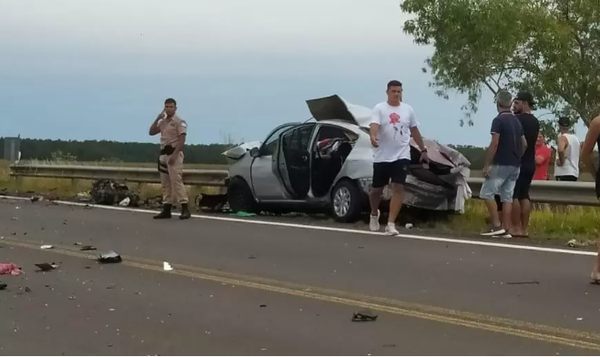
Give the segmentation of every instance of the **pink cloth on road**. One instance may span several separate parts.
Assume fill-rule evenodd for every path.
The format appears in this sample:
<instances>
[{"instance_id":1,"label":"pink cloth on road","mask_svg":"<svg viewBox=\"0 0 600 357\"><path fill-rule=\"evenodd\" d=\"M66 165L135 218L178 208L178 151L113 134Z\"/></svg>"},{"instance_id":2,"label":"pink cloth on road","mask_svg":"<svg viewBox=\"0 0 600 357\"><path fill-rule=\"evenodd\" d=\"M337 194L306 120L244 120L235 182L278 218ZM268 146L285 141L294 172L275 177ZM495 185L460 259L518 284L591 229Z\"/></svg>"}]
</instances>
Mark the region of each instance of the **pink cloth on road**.
<instances>
[{"instance_id":1,"label":"pink cloth on road","mask_svg":"<svg viewBox=\"0 0 600 357\"><path fill-rule=\"evenodd\" d=\"M21 273L21 269L16 265L12 263L0 263L0 275L20 275Z\"/></svg>"}]
</instances>

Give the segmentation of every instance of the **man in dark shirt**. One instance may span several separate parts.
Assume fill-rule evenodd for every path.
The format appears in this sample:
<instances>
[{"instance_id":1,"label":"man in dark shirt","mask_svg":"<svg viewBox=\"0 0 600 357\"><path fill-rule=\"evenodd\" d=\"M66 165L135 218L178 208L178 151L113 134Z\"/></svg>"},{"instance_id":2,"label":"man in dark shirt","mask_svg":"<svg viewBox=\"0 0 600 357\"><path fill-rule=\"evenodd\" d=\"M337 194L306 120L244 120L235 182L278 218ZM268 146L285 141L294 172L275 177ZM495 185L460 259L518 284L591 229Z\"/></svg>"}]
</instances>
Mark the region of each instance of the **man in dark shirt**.
<instances>
[{"instance_id":1,"label":"man in dark shirt","mask_svg":"<svg viewBox=\"0 0 600 357\"><path fill-rule=\"evenodd\" d=\"M518 93L513 102L513 111L517 116L521 124L527 144L526 149L521 160L521 166L519 176L516 182L513 198L512 213L512 229L510 233L514 237L528 237L528 226L531 209L531 204L529 194L530 187L536 170L536 160L535 156L536 144L540 128L538 120L531 112L535 102L531 93L523 91Z\"/></svg>"},{"instance_id":2,"label":"man in dark shirt","mask_svg":"<svg viewBox=\"0 0 600 357\"><path fill-rule=\"evenodd\" d=\"M492 120L491 131L492 138L486 154L483 173L485 178L480 191L480 198L485 200L490 216L491 228L481 233L486 236L500 236L510 238L509 230L511 226L511 216L514 188L520 171L521 159L527 145L522 126L517 118L510 110L512 102L512 95L505 91L499 91L496 96L496 104L499 115ZM503 217L501 222L494 197L494 196L499 194L503 207L502 211Z\"/></svg>"}]
</instances>

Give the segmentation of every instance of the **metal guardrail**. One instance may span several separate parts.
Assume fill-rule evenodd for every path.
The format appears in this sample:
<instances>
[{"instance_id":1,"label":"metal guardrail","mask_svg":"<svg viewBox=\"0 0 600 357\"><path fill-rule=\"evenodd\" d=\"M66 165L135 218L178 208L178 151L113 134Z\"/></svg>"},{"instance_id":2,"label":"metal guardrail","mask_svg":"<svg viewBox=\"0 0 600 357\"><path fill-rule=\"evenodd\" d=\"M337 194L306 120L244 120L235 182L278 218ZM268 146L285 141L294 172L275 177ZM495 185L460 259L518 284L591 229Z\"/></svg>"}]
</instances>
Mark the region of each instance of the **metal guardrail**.
<instances>
[{"instance_id":1,"label":"metal guardrail","mask_svg":"<svg viewBox=\"0 0 600 357\"><path fill-rule=\"evenodd\" d=\"M160 178L159 173L156 168L116 167L77 165L10 165L10 175L14 177L18 180L23 177L53 178L60 179L83 180L112 179L120 181L139 183L160 183ZM227 170L208 170L186 169L183 174L183 180L186 185L199 186L210 186L225 187L225 178L228 174Z\"/></svg>"},{"instance_id":2,"label":"metal guardrail","mask_svg":"<svg viewBox=\"0 0 600 357\"><path fill-rule=\"evenodd\" d=\"M34 177L79 180L113 179L127 182L144 183L160 183L159 172L154 168L116 167L64 165L11 165L11 175L18 180L23 177ZM590 206L600 206L600 204L596 198L594 183L589 182L532 181L530 195L533 202L543 203ZM225 187L225 178L229 175L227 170L184 169L183 177L185 185ZM484 178L470 178L468 182L474 198L478 198L479 192Z\"/></svg>"}]
</instances>

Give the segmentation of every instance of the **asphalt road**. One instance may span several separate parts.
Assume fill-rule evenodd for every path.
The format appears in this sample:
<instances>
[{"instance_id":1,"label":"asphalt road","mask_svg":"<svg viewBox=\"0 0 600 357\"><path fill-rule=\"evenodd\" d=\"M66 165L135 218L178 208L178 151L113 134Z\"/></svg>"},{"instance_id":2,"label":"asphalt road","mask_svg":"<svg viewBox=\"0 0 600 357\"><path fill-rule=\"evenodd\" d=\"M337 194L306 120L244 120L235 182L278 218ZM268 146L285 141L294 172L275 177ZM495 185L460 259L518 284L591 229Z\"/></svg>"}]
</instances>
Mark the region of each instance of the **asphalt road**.
<instances>
[{"instance_id":1,"label":"asphalt road","mask_svg":"<svg viewBox=\"0 0 600 357\"><path fill-rule=\"evenodd\" d=\"M9 287L0 293L0 354L5 355L114 355L167 355L368 355L530 355L544 354L597 355L600 351L600 286L590 285L587 280L594 257L351 233L205 219L155 221L147 214L26 202L0 200L0 262L12 262L24 267L25 275L0 277ZM97 264L92 252L80 252L77 243L95 245L99 253L113 249L123 256L122 264ZM369 308L380 315L375 322L351 322L352 312ZM60 268L49 272L36 272L34 263L57 262ZM163 272L162 261L168 261L175 270ZM53 250L40 250L42 244L55 245Z\"/></svg>"}]
</instances>

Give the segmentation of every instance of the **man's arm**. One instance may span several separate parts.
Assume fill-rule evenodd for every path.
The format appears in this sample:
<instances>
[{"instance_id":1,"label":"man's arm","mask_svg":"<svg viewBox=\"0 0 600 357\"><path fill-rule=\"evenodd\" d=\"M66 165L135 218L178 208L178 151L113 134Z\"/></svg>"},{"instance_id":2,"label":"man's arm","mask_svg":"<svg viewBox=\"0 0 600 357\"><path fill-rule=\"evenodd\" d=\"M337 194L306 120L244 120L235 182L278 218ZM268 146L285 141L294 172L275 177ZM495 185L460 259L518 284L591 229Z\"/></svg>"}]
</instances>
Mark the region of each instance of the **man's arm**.
<instances>
[{"instance_id":1,"label":"man's arm","mask_svg":"<svg viewBox=\"0 0 600 357\"><path fill-rule=\"evenodd\" d=\"M522 147L522 151L521 155L525 155L524 154L527 148L527 141L524 135L522 135L521 138Z\"/></svg>"},{"instance_id":2,"label":"man's arm","mask_svg":"<svg viewBox=\"0 0 600 357\"><path fill-rule=\"evenodd\" d=\"M371 120L369 133L370 133L371 144L375 147L379 146L378 145L378 137L380 126L380 113L378 107L376 106L373 110Z\"/></svg>"},{"instance_id":3,"label":"man's arm","mask_svg":"<svg viewBox=\"0 0 600 357\"><path fill-rule=\"evenodd\" d=\"M427 150L424 144L423 138L418 127L418 122L416 119L414 112L411 107L409 121L410 132L415 142L419 147L421 151Z\"/></svg>"},{"instance_id":4,"label":"man's arm","mask_svg":"<svg viewBox=\"0 0 600 357\"><path fill-rule=\"evenodd\" d=\"M152 136L156 135L156 134L160 133L160 122L162 119L164 115L164 110L163 113L162 111L151 125L149 131L149 135Z\"/></svg>"},{"instance_id":5,"label":"man's arm","mask_svg":"<svg viewBox=\"0 0 600 357\"><path fill-rule=\"evenodd\" d=\"M183 120L181 120L179 124L177 129L178 131L178 135L179 139L176 146L172 156L175 157L179 154L178 153L183 151L185 144L187 133L187 123Z\"/></svg>"},{"instance_id":6,"label":"man's arm","mask_svg":"<svg viewBox=\"0 0 600 357\"><path fill-rule=\"evenodd\" d=\"M593 150L596 144L597 139L600 134L600 115L592 120L588 129L581 151L581 156L582 160L585 164L585 166L595 179L597 174L594 163Z\"/></svg>"},{"instance_id":7,"label":"man's arm","mask_svg":"<svg viewBox=\"0 0 600 357\"><path fill-rule=\"evenodd\" d=\"M558 139L557 152L557 165L562 167L565 161L565 152L568 145L568 141L566 137L564 135L560 135Z\"/></svg>"},{"instance_id":8,"label":"man's arm","mask_svg":"<svg viewBox=\"0 0 600 357\"><path fill-rule=\"evenodd\" d=\"M499 118L495 118L492 122L491 131L491 140L487 150L484 162L484 168L489 168L491 165L494 157L497 151L499 142L500 134L500 127L501 123Z\"/></svg>"}]
</instances>

